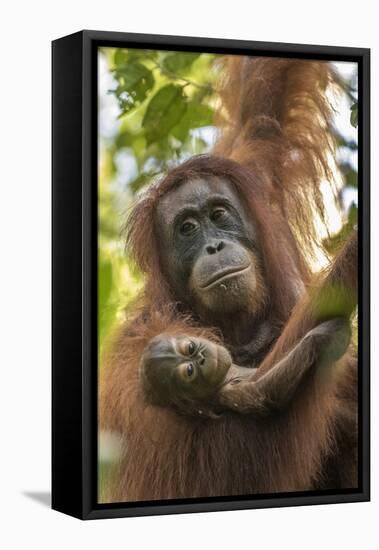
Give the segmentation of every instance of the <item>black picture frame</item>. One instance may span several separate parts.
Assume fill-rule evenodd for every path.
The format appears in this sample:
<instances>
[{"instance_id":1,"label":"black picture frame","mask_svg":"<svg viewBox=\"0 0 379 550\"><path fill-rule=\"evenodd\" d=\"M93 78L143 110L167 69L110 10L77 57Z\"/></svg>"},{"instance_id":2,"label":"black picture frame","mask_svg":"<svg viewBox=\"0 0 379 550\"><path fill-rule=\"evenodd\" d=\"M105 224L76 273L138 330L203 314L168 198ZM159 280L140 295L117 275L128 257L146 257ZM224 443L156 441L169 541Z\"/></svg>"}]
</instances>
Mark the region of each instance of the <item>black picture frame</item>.
<instances>
[{"instance_id":1,"label":"black picture frame","mask_svg":"<svg viewBox=\"0 0 379 550\"><path fill-rule=\"evenodd\" d=\"M370 221L370 50L361 48L273 43L233 40L136 34L85 30L52 42L52 84L53 184L52 207L53 214L52 325L52 508L82 519L88 519L303 505L366 501L370 499ZM360 241L359 264L359 416L360 422L359 489L351 491L331 491L225 498L216 498L117 504L97 504L97 489L97 49L101 46L129 47L288 57L358 62L359 120L358 126L359 150L359 237Z\"/></svg>"}]
</instances>

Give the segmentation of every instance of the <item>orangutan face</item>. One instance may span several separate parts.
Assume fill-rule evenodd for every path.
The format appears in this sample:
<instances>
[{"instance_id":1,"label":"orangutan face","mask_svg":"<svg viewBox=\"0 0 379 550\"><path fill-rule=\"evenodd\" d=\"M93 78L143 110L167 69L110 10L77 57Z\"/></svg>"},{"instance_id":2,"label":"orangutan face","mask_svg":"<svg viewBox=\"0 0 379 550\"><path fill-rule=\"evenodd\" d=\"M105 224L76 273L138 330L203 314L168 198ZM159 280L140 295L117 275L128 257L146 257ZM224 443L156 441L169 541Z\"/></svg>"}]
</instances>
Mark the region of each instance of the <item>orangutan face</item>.
<instances>
[{"instance_id":1,"label":"orangutan face","mask_svg":"<svg viewBox=\"0 0 379 550\"><path fill-rule=\"evenodd\" d=\"M235 191L229 183L216 177L208 180L197 179L188 181L162 198L157 209L157 219L160 253L165 272L178 299L186 303L194 304L198 313L221 314L242 311L255 305L255 310L260 308L263 298L261 263L259 257L256 231Z\"/></svg>"}]
</instances>

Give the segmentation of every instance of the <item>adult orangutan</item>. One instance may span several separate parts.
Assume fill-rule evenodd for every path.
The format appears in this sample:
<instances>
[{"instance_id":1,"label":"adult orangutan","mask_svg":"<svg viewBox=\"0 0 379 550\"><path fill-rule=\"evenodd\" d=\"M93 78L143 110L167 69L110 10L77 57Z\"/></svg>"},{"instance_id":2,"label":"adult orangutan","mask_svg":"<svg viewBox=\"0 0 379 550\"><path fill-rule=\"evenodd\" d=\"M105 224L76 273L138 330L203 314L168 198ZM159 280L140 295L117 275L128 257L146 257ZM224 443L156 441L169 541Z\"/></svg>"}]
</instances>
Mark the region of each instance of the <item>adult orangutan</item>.
<instances>
[{"instance_id":1,"label":"adult orangutan","mask_svg":"<svg viewBox=\"0 0 379 550\"><path fill-rule=\"evenodd\" d=\"M356 361L350 350L350 319L356 304L356 236L343 250L319 288L312 282L309 258L317 240L314 222L316 214L324 219L320 180L330 176L328 157L333 148L330 126L330 107L324 91L336 82L330 66L325 62L237 57L227 58L220 94L222 99L221 136L212 155L194 157L169 172L136 203L127 224L127 244L147 278L140 307L115 338L100 383L100 428L117 432L122 439L122 451L116 475L101 500L110 502L268 493L357 486L356 445Z\"/></svg>"}]
</instances>

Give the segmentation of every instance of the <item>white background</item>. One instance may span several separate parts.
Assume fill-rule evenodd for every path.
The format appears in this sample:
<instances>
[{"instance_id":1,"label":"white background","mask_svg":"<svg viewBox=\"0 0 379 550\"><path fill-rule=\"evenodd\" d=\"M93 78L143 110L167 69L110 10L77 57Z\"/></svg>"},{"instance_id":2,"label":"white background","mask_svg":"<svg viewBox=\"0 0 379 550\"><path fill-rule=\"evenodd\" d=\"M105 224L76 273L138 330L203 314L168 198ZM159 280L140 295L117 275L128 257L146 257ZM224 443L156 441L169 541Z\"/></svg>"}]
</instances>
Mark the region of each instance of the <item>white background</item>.
<instances>
[{"instance_id":1,"label":"white background","mask_svg":"<svg viewBox=\"0 0 379 550\"><path fill-rule=\"evenodd\" d=\"M337 547L349 549L378 547L378 439L376 435L379 397L376 385L376 361L373 360L373 431L373 494L371 503L311 507L82 522L50 510L41 500L46 502L50 481L50 107L50 41L83 28L124 31L368 47L372 48L372 90L373 212L378 213L378 172L375 152L379 148L377 103L379 67L377 15L372 1L290 0L255 2L251 0L216 1L194 0L105 0L17 1L1 3L0 119L1 160L0 169L0 318L1 322L0 437L0 543L3 548L63 548L162 548L169 549L238 548L242 545L253 548L330 549ZM373 327L373 357L377 356L378 292L376 284L372 291ZM378 263L375 251L378 215L373 215L373 282L378 281Z\"/></svg>"}]
</instances>

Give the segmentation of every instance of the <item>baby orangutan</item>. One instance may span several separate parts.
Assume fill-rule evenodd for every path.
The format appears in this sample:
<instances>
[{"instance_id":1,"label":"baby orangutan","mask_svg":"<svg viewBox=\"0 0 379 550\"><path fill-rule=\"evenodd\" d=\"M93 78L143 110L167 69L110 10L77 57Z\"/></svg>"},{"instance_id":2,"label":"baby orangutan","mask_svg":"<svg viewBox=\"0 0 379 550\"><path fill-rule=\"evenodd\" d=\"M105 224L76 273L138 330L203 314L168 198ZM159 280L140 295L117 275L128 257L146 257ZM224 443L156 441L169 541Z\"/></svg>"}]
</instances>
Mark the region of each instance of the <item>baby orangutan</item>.
<instances>
[{"instance_id":1,"label":"baby orangutan","mask_svg":"<svg viewBox=\"0 0 379 550\"><path fill-rule=\"evenodd\" d=\"M264 416L287 405L305 377L312 369L331 365L345 353L350 341L350 328L346 319L337 318L322 323L310 330L286 356L267 372L260 374L259 370L235 365L227 349L223 346L203 338L162 334L152 339L145 349L142 359L142 376L146 398L155 405L173 407L182 413L216 417L222 412L228 409L241 413L248 413Z\"/></svg>"},{"instance_id":2,"label":"baby orangutan","mask_svg":"<svg viewBox=\"0 0 379 550\"><path fill-rule=\"evenodd\" d=\"M251 375L251 369L233 365L231 357L227 349L220 345L204 338L161 334L151 340L144 352L142 359L142 374L146 398L154 404L162 406L172 406L181 411L198 415L206 414L210 417L209 405L214 409L216 395L222 386L233 378Z\"/></svg>"}]
</instances>

